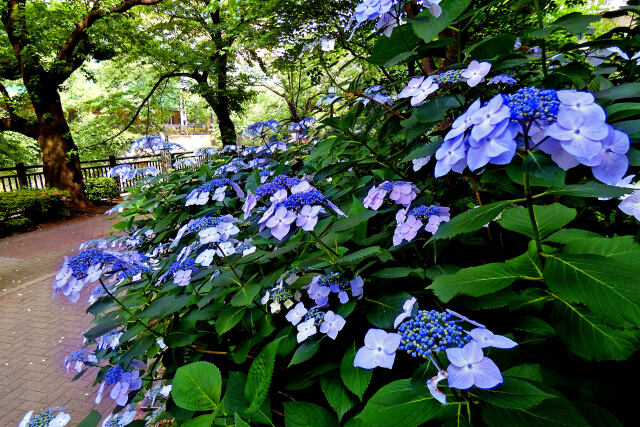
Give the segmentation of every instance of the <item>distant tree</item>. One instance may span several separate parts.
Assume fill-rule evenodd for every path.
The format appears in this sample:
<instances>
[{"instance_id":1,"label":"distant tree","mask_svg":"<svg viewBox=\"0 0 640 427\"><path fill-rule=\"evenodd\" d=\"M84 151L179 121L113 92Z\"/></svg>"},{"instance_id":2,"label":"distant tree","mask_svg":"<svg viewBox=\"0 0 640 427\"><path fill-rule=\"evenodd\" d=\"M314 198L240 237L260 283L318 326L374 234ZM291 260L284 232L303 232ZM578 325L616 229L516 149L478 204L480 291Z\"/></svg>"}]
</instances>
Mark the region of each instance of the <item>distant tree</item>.
<instances>
[{"instance_id":1,"label":"distant tree","mask_svg":"<svg viewBox=\"0 0 640 427\"><path fill-rule=\"evenodd\" d=\"M64 113L59 94L60 86L89 58L103 59L111 57L117 52L117 44L112 43L120 37L133 37L134 26L123 22L125 14L137 5L155 5L162 0L84 1L80 0L52 1L0 0L0 108L5 111L4 118L0 119L0 131L13 131L36 139L42 151L45 181L50 186L68 190L77 204L84 205L86 201L79 157ZM14 80L21 79L30 98L35 118L30 119L19 114L2 80Z\"/></svg>"}]
</instances>

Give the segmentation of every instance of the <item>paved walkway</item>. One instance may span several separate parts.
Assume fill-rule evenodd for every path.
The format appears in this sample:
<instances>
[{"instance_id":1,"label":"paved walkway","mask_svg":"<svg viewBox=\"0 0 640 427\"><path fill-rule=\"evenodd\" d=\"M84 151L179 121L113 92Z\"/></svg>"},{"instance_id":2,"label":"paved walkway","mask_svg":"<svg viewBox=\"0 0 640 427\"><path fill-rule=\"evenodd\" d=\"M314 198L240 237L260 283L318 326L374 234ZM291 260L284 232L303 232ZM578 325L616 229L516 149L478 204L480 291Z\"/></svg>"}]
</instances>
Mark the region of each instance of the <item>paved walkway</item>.
<instances>
[{"instance_id":1,"label":"paved walkway","mask_svg":"<svg viewBox=\"0 0 640 427\"><path fill-rule=\"evenodd\" d=\"M89 371L77 381L72 382L75 371L66 372L62 364L66 356L82 346L81 333L88 328L92 316L85 313L88 303L85 294L76 305L61 295L52 300L52 280L63 261L63 257L76 253L80 243L87 240L108 235L113 222L103 215L83 219L69 221L53 227L7 238L0 239L0 426L15 427L25 413L32 409L37 412L53 406L68 405L67 411L72 417L71 425L75 425L85 417L94 406L93 401L97 388L92 386L96 374ZM106 398L96 409L104 416L113 409L113 402Z\"/></svg>"}]
</instances>

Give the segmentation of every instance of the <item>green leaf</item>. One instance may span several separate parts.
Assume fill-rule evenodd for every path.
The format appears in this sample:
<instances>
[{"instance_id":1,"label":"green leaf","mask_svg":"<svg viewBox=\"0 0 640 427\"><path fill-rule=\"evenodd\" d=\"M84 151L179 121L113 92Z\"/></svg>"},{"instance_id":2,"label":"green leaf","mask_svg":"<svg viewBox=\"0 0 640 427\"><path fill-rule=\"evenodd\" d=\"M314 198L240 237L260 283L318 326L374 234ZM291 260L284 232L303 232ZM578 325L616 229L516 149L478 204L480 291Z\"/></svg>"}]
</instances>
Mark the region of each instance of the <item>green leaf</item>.
<instances>
[{"instance_id":1,"label":"green leaf","mask_svg":"<svg viewBox=\"0 0 640 427\"><path fill-rule=\"evenodd\" d=\"M437 402L429 393L425 387L413 388L410 379L403 379L389 383L378 390L367 402L362 412L356 417L369 426L393 427L392 426L412 427L420 425L441 415L446 407Z\"/></svg>"},{"instance_id":2,"label":"green leaf","mask_svg":"<svg viewBox=\"0 0 640 427\"><path fill-rule=\"evenodd\" d=\"M402 307L405 301L411 298L411 295L405 292L401 292L374 298L370 297L367 301L371 303L371 307L367 313L367 320L377 327L383 329L392 327L395 317L402 312Z\"/></svg>"},{"instance_id":3,"label":"green leaf","mask_svg":"<svg viewBox=\"0 0 640 427\"><path fill-rule=\"evenodd\" d=\"M320 378L321 388L328 402L338 415L338 419L341 420L344 414L352 408L355 404L355 400L337 378L324 376Z\"/></svg>"},{"instance_id":4,"label":"green leaf","mask_svg":"<svg viewBox=\"0 0 640 427\"><path fill-rule=\"evenodd\" d=\"M577 211L558 203L546 206L534 205L533 208L540 237L543 238L549 235L556 230L566 225L576 217ZM504 228L525 235L530 238L534 238L534 233L529 214L528 209L515 207L509 209L502 213L502 218L497 222Z\"/></svg>"},{"instance_id":5,"label":"green leaf","mask_svg":"<svg viewBox=\"0 0 640 427\"><path fill-rule=\"evenodd\" d=\"M584 184L566 185L562 187L552 188L546 191L547 194L585 197L618 197L633 192L633 189L624 188L608 185L593 181L591 181Z\"/></svg>"},{"instance_id":6,"label":"green leaf","mask_svg":"<svg viewBox=\"0 0 640 427\"><path fill-rule=\"evenodd\" d=\"M370 382L372 375L372 370L368 370L354 367L353 364L356 352L356 345L354 342L349 348L343 357L340 366L340 376L345 386L361 400Z\"/></svg>"},{"instance_id":7,"label":"green leaf","mask_svg":"<svg viewBox=\"0 0 640 427\"><path fill-rule=\"evenodd\" d=\"M238 414L239 413L234 413L234 417L235 427L250 427L250 425L241 418Z\"/></svg>"},{"instance_id":8,"label":"green leaf","mask_svg":"<svg viewBox=\"0 0 640 427\"><path fill-rule=\"evenodd\" d=\"M437 37L439 33L454 22L467 8L472 0L445 0L440 3L442 10L441 15L437 18L432 15L427 9L422 10L416 17L410 20L413 29L417 35L425 41L429 42Z\"/></svg>"},{"instance_id":9,"label":"green leaf","mask_svg":"<svg viewBox=\"0 0 640 427\"><path fill-rule=\"evenodd\" d=\"M533 364L524 364L515 366L503 371L503 377L513 377L525 379L533 381L542 382L543 380L541 371L541 367L539 363Z\"/></svg>"},{"instance_id":10,"label":"green leaf","mask_svg":"<svg viewBox=\"0 0 640 427\"><path fill-rule=\"evenodd\" d=\"M338 424L335 416L325 409L317 405L311 403L294 401L295 402L284 402L285 422L285 427L312 427L319 426L326 427L337 426Z\"/></svg>"},{"instance_id":11,"label":"green leaf","mask_svg":"<svg viewBox=\"0 0 640 427\"><path fill-rule=\"evenodd\" d=\"M571 427L588 425L572 405L565 399L548 399L544 401L536 407L519 410L502 408L494 406L488 406L482 411L483 419L487 425L499 427L502 426L508 427L519 426L536 427L563 426Z\"/></svg>"},{"instance_id":12,"label":"green leaf","mask_svg":"<svg viewBox=\"0 0 640 427\"><path fill-rule=\"evenodd\" d=\"M252 402L246 412L252 413L259 409L267 395L272 377L278 345L283 337L280 337L263 348L263 349L252 363L248 373L244 394L247 401Z\"/></svg>"},{"instance_id":13,"label":"green leaf","mask_svg":"<svg viewBox=\"0 0 640 427\"><path fill-rule=\"evenodd\" d=\"M638 341L637 331L628 331L611 328L603 324L601 320L579 307L561 301L555 305L553 313L556 330L563 341L567 344L570 351L587 360L625 360L635 352Z\"/></svg>"},{"instance_id":14,"label":"green leaf","mask_svg":"<svg viewBox=\"0 0 640 427\"><path fill-rule=\"evenodd\" d=\"M565 244L570 242L574 240L579 240L591 237L602 237L596 233L590 231L579 229L573 229L569 228L567 229L563 229L556 232L546 238L545 241L549 242Z\"/></svg>"},{"instance_id":15,"label":"green leaf","mask_svg":"<svg viewBox=\"0 0 640 427\"><path fill-rule=\"evenodd\" d=\"M513 49L516 39L515 35L507 34L502 34L494 37L485 39L464 50L465 52L470 54L474 59L482 60L491 59L500 56L510 55L513 51Z\"/></svg>"},{"instance_id":16,"label":"green leaf","mask_svg":"<svg viewBox=\"0 0 640 427\"><path fill-rule=\"evenodd\" d=\"M380 257L389 252L379 246L371 246L357 251L344 256L338 260L338 264L346 266L354 266L367 259L376 256Z\"/></svg>"},{"instance_id":17,"label":"green leaf","mask_svg":"<svg viewBox=\"0 0 640 427\"><path fill-rule=\"evenodd\" d=\"M371 56L367 58L367 61L375 65L386 66L393 66L412 55L412 51L418 43L419 39L414 32L411 25L402 25L394 29L390 37L378 37L373 48Z\"/></svg>"},{"instance_id":18,"label":"green leaf","mask_svg":"<svg viewBox=\"0 0 640 427\"><path fill-rule=\"evenodd\" d=\"M632 138L640 138L640 120L628 120L626 121L620 121L612 124L614 128L627 134Z\"/></svg>"},{"instance_id":19,"label":"green leaf","mask_svg":"<svg viewBox=\"0 0 640 427\"><path fill-rule=\"evenodd\" d=\"M215 415L213 414L205 414L207 415L202 415L192 419L181 425L181 427L209 427L214 425Z\"/></svg>"},{"instance_id":20,"label":"green leaf","mask_svg":"<svg viewBox=\"0 0 640 427\"><path fill-rule=\"evenodd\" d=\"M176 404L181 407L189 410L198 411L204 411L216 409L220 401L222 382L220 371L216 366L210 363L201 361L192 363L181 367L177 369L172 385L171 395Z\"/></svg>"},{"instance_id":21,"label":"green leaf","mask_svg":"<svg viewBox=\"0 0 640 427\"><path fill-rule=\"evenodd\" d=\"M636 82L634 83L624 83L613 87L609 89L602 90L595 95L598 100L613 101L621 99L629 99L636 98L640 97L640 83Z\"/></svg>"},{"instance_id":22,"label":"green leaf","mask_svg":"<svg viewBox=\"0 0 640 427\"><path fill-rule=\"evenodd\" d=\"M564 253L579 254L590 254L599 255L625 262L629 265L634 265L640 257L640 244L636 243L634 236L623 236L607 238L596 235L594 237L589 236L580 240L574 240L567 242L564 248Z\"/></svg>"},{"instance_id":23,"label":"green leaf","mask_svg":"<svg viewBox=\"0 0 640 427\"><path fill-rule=\"evenodd\" d=\"M611 123L617 121L627 118L632 117L636 117L640 116L640 103L632 102L623 102L609 105L606 109L607 113L607 121Z\"/></svg>"},{"instance_id":24,"label":"green leaf","mask_svg":"<svg viewBox=\"0 0 640 427\"><path fill-rule=\"evenodd\" d=\"M306 361L316 354L322 342L323 337L319 339L313 339L305 342L297 349L293 355L291 360L288 366L292 366Z\"/></svg>"},{"instance_id":25,"label":"green leaf","mask_svg":"<svg viewBox=\"0 0 640 427\"><path fill-rule=\"evenodd\" d=\"M505 377L503 384L496 388L491 390L478 390L475 394L482 400L492 405L512 409L526 409L537 405L544 400L554 396L544 392L526 381L514 378Z\"/></svg>"},{"instance_id":26,"label":"green leaf","mask_svg":"<svg viewBox=\"0 0 640 427\"><path fill-rule=\"evenodd\" d=\"M453 274L439 275L428 288L433 290L437 297L445 303L458 295L467 295L475 297L491 294L510 286L516 279L535 278L540 277L540 261L535 253L528 251L528 252L504 263L493 263L462 269Z\"/></svg>"},{"instance_id":27,"label":"green leaf","mask_svg":"<svg viewBox=\"0 0 640 427\"><path fill-rule=\"evenodd\" d=\"M427 101L421 106L414 110L417 120L423 123L433 123L442 121L445 117L448 110L464 105L464 98L460 95L455 96L449 96L437 97Z\"/></svg>"},{"instance_id":28,"label":"green leaf","mask_svg":"<svg viewBox=\"0 0 640 427\"><path fill-rule=\"evenodd\" d=\"M413 275L420 278L424 278L424 270L420 268L398 267L391 267L376 271L375 273L371 274L371 277L386 279L402 278L407 277L410 275Z\"/></svg>"},{"instance_id":29,"label":"green leaf","mask_svg":"<svg viewBox=\"0 0 640 427\"><path fill-rule=\"evenodd\" d=\"M448 222L440 224L439 228L435 234L429 241L441 239L448 239L457 235L474 231L479 229L499 216L509 204L509 201L500 201L468 210L454 217Z\"/></svg>"},{"instance_id":30,"label":"green leaf","mask_svg":"<svg viewBox=\"0 0 640 427\"><path fill-rule=\"evenodd\" d=\"M101 414L95 410L93 408L90 413L76 426L79 427L96 427L102 418Z\"/></svg>"},{"instance_id":31,"label":"green leaf","mask_svg":"<svg viewBox=\"0 0 640 427\"><path fill-rule=\"evenodd\" d=\"M338 232L355 228L362 223L367 221L378 213L377 211L367 210L362 212L355 215L351 215L346 218L342 218L336 221L328 228L327 232Z\"/></svg>"},{"instance_id":32,"label":"green leaf","mask_svg":"<svg viewBox=\"0 0 640 427\"><path fill-rule=\"evenodd\" d=\"M215 327L218 334L221 335L233 328L243 317L245 312L245 308L229 307L221 313L216 322Z\"/></svg>"},{"instance_id":33,"label":"green leaf","mask_svg":"<svg viewBox=\"0 0 640 427\"><path fill-rule=\"evenodd\" d=\"M238 291L232 298L230 302L231 305L236 307L250 305L253 301L256 296L261 290L261 286L258 284L249 284L241 287Z\"/></svg>"},{"instance_id":34,"label":"green leaf","mask_svg":"<svg viewBox=\"0 0 640 427\"><path fill-rule=\"evenodd\" d=\"M602 18L598 15L584 15L578 12L572 12L557 19L557 20L541 29L536 30L531 32L531 36L537 38L547 38L551 34L556 31L563 29L574 35L581 33L586 32L588 26L593 22L599 21Z\"/></svg>"},{"instance_id":35,"label":"green leaf","mask_svg":"<svg viewBox=\"0 0 640 427\"><path fill-rule=\"evenodd\" d=\"M622 327L630 323L634 325L640 324L640 289L637 285L637 281L640 276L640 269L637 264L630 264L611 257L587 254L554 254L548 256L544 270L544 276L548 287L569 302L577 302L585 305L596 314L612 325Z\"/></svg>"},{"instance_id":36,"label":"green leaf","mask_svg":"<svg viewBox=\"0 0 640 427\"><path fill-rule=\"evenodd\" d=\"M178 311L185 307L192 295L167 295L156 299L152 302L146 310L139 314L139 317L144 318L154 318L163 317Z\"/></svg>"}]
</instances>

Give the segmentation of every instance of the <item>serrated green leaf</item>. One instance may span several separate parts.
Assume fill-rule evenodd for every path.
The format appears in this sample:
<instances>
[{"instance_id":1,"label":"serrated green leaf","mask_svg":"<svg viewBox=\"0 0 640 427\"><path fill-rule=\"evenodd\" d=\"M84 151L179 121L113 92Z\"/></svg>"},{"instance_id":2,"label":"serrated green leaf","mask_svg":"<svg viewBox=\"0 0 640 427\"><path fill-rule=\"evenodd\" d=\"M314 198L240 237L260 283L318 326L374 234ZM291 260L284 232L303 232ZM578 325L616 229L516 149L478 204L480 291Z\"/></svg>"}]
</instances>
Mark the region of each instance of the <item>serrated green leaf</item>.
<instances>
[{"instance_id":1,"label":"serrated green leaf","mask_svg":"<svg viewBox=\"0 0 640 427\"><path fill-rule=\"evenodd\" d=\"M561 301L555 304L553 314L556 330L561 338L567 345L570 351L587 360L624 360L631 356L637 349L638 339L637 331L615 329L607 326L598 318L584 309L566 302Z\"/></svg>"},{"instance_id":2,"label":"serrated green leaf","mask_svg":"<svg viewBox=\"0 0 640 427\"><path fill-rule=\"evenodd\" d=\"M544 400L554 396L545 392L526 381L508 377L505 377L502 385L491 390L478 390L475 394L482 400L492 405L512 409L525 409L535 406Z\"/></svg>"},{"instance_id":3,"label":"serrated green leaf","mask_svg":"<svg viewBox=\"0 0 640 427\"><path fill-rule=\"evenodd\" d=\"M253 301L256 296L261 290L261 286L258 284L247 284L249 285L242 286L231 299L230 302L231 305L236 307L250 305Z\"/></svg>"},{"instance_id":4,"label":"serrated green leaf","mask_svg":"<svg viewBox=\"0 0 640 427\"><path fill-rule=\"evenodd\" d=\"M289 364L291 366L302 363L310 359L314 355L316 354L319 349L324 336L319 339L313 339L305 342L296 349Z\"/></svg>"},{"instance_id":5,"label":"serrated green leaf","mask_svg":"<svg viewBox=\"0 0 640 427\"><path fill-rule=\"evenodd\" d=\"M544 277L549 288L565 300L584 304L597 315L614 326L624 327L629 323L635 325L640 324L640 289L637 285L637 281L640 276L640 269L636 262L630 265L615 258L589 254L563 254L548 255L544 269Z\"/></svg>"},{"instance_id":6,"label":"serrated green leaf","mask_svg":"<svg viewBox=\"0 0 640 427\"><path fill-rule=\"evenodd\" d=\"M477 208L468 210L452 218L449 222L441 223L435 235L431 237L430 241L441 239L448 239L460 234L476 231L499 216L509 204L509 201L501 201L481 206Z\"/></svg>"},{"instance_id":7,"label":"serrated green leaf","mask_svg":"<svg viewBox=\"0 0 640 427\"><path fill-rule=\"evenodd\" d=\"M533 206L536 222L540 237L543 238L549 235L556 230L566 225L576 217L577 213L575 209L566 207L558 203L545 206L535 205ZM534 232L528 210L525 208L510 208L503 212L501 218L497 222L504 228L525 235L530 238L534 238Z\"/></svg>"},{"instance_id":8,"label":"serrated green leaf","mask_svg":"<svg viewBox=\"0 0 640 427\"><path fill-rule=\"evenodd\" d=\"M517 279L535 278L540 277L540 262L535 254L530 251L520 256L502 263L491 263L476 267L461 269L455 273L447 275L439 275L428 288L434 291L437 297L444 302L448 302L457 295L468 295L474 297L486 295L499 291L509 286Z\"/></svg>"},{"instance_id":9,"label":"serrated green leaf","mask_svg":"<svg viewBox=\"0 0 640 427\"><path fill-rule=\"evenodd\" d=\"M424 277L424 270L420 268L398 267L391 267L376 271L375 273L371 274L372 277L386 279L400 278L407 277L411 275L422 278Z\"/></svg>"},{"instance_id":10,"label":"serrated green leaf","mask_svg":"<svg viewBox=\"0 0 640 427\"><path fill-rule=\"evenodd\" d=\"M220 401L222 382L220 371L215 365L207 362L196 362L183 366L177 369L172 385L171 396L177 405L185 409L196 411L204 411L216 409Z\"/></svg>"},{"instance_id":11,"label":"serrated green leaf","mask_svg":"<svg viewBox=\"0 0 640 427\"><path fill-rule=\"evenodd\" d=\"M356 417L369 426L379 426L390 427L394 426L411 427L417 426L440 416L447 406L442 405L431 396L425 387L413 388L410 379L403 379L389 383L381 388L368 400L364 410Z\"/></svg>"},{"instance_id":12,"label":"serrated green leaf","mask_svg":"<svg viewBox=\"0 0 640 427\"><path fill-rule=\"evenodd\" d=\"M245 312L245 308L233 307L229 307L223 311L218 318L215 325L217 333L221 335L230 330L236 325L238 324L243 317Z\"/></svg>"},{"instance_id":13,"label":"serrated green leaf","mask_svg":"<svg viewBox=\"0 0 640 427\"><path fill-rule=\"evenodd\" d=\"M282 338L278 338L263 348L251 365L248 374L244 393L247 401L251 403L246 412L251 414L260 408L267 395L271 382L277 350L279 343Z\"/></svg>"},{"instance_id":14,"label":"serrated green leaf","mask_svg":"<svg viewBox=\"0 0 640 427\"><path fill-rule=\"evenodd\" d=\"M552 188L546 191L547 194L586 197L619 197L634 191L631 189L607 185L593 181L583 184L567 185L560 187Z\"/></svg>"},{"instance_id":15,"label":"serrated green leaf","mask_svg":"<svg viewBox=\"0 0 640 427\"><path fill-rule=\"evenodd\" d=\"M344 385L361 400L370 382L372 375L372 371L354 367L353 363L357 349L354 342L349 348L343 357L340 366L340 375Z\"/></svg>"},{"instance_id":16,"label":"serrated green leaf","mask_svg":"<svg viewBox=\"0 0 640 427\"><path fill-rule=\"evenodd\" d=\"M383 66L392 66L397 64L412 55L412 51L417 44L419 39L414 32L411 25L402 25L394 29L390 37L378 37L372 50L372 55L366 60L373 64Z\"/></svg>"},{"instance_id":17,"label":"serrated green leaf","mask_svg":"<svg viewBox=\"0 0 640 427\"><path fill-rule=\"evenodd\" d=\"M330 405L338 415L338 419L341 420L344 414L352 408L355 404L355 400L337 378L324 376L320 378L321 388Z\"/></svg>"},{"instance_id":18,"label":"serrated green leaf","mask_svg":"<svg viewBox=\"0 0 640 427\"><path fill-rule=\"evenodd\" d=\"M294 401L294 402L284 402L285 422L285 427L311 427L318 426L329 427L338 425L337 419L327 410L317 405L311 403Z\"/></svg>"}]
</instances>

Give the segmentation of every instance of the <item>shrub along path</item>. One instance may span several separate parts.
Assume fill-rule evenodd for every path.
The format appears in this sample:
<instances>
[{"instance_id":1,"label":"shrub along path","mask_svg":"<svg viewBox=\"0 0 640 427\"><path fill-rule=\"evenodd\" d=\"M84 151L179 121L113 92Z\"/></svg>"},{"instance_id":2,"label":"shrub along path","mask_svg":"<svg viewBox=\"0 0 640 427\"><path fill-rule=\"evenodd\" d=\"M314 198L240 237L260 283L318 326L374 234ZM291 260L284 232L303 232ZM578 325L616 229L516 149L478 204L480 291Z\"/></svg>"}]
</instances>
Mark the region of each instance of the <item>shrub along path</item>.
<instances>
[{"instance_id":1,"label":"shrub along path","mask_svg":"<svg viewBox=\"0 0 640 427\"><path fill-rule=\"evenodd\" d=\"M81 242L108 235L112 223L105 214L93 217L71 220L56 226L23 234L0 239L0 426L16 426L24 414L32 409L38 412L53 406L68 405L67 411L72 417L71 425L78 424L94 407L93 400L97 389L91 385L95 376L89 373L73 383L74 370L66 373L63 363L66 356L82 346L81 333L88 328L91 316L84 312L88 305L86 295L75 305L62 296L51 299L51 285L53 277L62 264L63 257L75 254ZM107 397L96 409L104 416L113 409L113 401Z\"/></svg>"}]
</instances>

